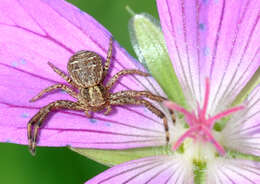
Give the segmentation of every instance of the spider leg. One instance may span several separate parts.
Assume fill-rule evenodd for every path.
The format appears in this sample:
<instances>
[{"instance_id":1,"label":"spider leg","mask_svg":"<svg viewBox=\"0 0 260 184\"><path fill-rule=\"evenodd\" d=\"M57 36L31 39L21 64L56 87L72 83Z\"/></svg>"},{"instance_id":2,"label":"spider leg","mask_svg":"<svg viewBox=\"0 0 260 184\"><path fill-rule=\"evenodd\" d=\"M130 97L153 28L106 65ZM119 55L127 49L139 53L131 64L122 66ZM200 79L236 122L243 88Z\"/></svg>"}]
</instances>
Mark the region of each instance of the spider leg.
<instances>
[{"instance_id":1,"label":"spider leg","mask_svg":"<svg viewBox=\"0 0 260 184\"><path fill-rule=\"evenodd\" d=\"M167 100L167 99L161 96L155 95L152 93L148 91L141 91L129 90L125 90L127 91L122 91L115 93L113 93L113 97L114 96L118 98L120 98L120 96L124 96L139 97L145 97L158 102L162 102L166 100ZM176 121L176 120L175 116L174 111L173 111L169 109L169 113L170 112L173 123L177 122Z\"/></svg>"},{"instance_id":2,"label":"spider leg","mask_svg":"<svg viewBox=\"0 0 260 184\"><path fill-rule=\"evenodd\" d=\"M154 106L148 101L143 99L139 99L129 96L118 96L114 97L112 94L110 101L110 104L113 105L124 105L128 104L137 105L143 105L149 110L160 118L163 119L163 122L166 135L166 142L169 143L170 138L168 122L167 123L167 119L163 112L162 112Z\"/></svg>"},{"instance_id":3,"label":"spider leg","mask_svg":"<svg viewBox=\"0 0 260 184\"><path fill-rule=\"evenodd\" d=\"M61 89L68 93L70 95L75 98L77 98L77 96L76 92L74 92L71 88L66 85L62 84L57 84L50 86L44 89L34 97L30 100L30 102L34 102L44 95L45 94L52 91L57 89Z\"/></svg>"},{"instance_id":4,"label":"spider leg","mask_svg":"<svg viewBox=\"0 0 260 184\"><path fill-rule=\"evenodd\" d=\"M58 68L53 64L50 62L48 62L48 64L53 70L55 72L59 75L66 81L73 86L76 87L76 85L69 76L66 75L63 71Z\"/></svg>"},{"instance_id":5,"label":"spider leg","mask_svg":"<svg viewBox=\"0 0 260 184\"><path fill-rule=\"evenodd\" d=\"M176 118L173 110L169 109L168 109L171 115L171 117L174 125L176 122Z\"/></svg>"},{"instance_id":6,"label":"spider leg","mask_svg":"<svg viewBox=\"0 0 260 184\"><path fill-rule=\"evenodd\" d=\"M166 100L167 100L167 99L161 96L155 95L152 93L148 91L139 91L131 90L127 90L125 91L121 91L114 93L113 94L113 98L119 98L123 96L132 97L145 97L158 102L162 102Z\"/></svg>"},{"instance_id":7,"label":"spider leg","mask_svg":"<svg viewBox=\"0 0 260 184\"><path fill-rule=\"evenodd\" d=\"M86 116L89 118L91 118L91 114L90 114L89 110L86 110L84 111Z\"/></svg>"},{"instance_id":8,"label":"spider leg","mask_svg":"<svg viewBox=\"0 0 260 184\"><path fill-rule=\"evenodd\" d=\"M115 83L121 76L131 74L135 74L143 76L149 76L150 74L143 72L139 70L134 70L135 69L131 70L122 70L117 73L108 81L106 86L108 90L111 89L111 88Z\"/></svg>"},{"instance_id":9,"label":"spider leg","mask_svg":"<svg viewBox=\"0 0 260 184\"><path fill-rule=\"evenodd\" d=\"M105 112L103 113L106 115L108 115L111 111L112 109L110 104L108 107L107 105L107 108Z\"/></svg>"},{"instance_id":10,"label":"spider leg","mask_svg":"<svg viewBox=\"0 0 260 184\"><path fill-rule=\"evenodd\" d=\"M39 129L42 124L47 117L48 114L52 111L62 109L79 110L77 111L83 110L81 106L78 103L66 100L57 100L41 108L38 112L38 113L33 116L30 120L27 125L27 132L29 147L30 152L34 155L35 154L35 150L37 139Z\"/></svg>"},{"instance_id":11,"label":"spider leg","mask_svg":"<svg viewBox=\"0 0 260 184\"><path fill-rule=\"evenodd\" d=\"M104 65L103 80L107 74L107 73L109 69L112 56L112 52L113 44L112 46L113 42L113 37L110 37L109 48L107 54L106 63L105 61Z\"/></svg>"}]
</instances>

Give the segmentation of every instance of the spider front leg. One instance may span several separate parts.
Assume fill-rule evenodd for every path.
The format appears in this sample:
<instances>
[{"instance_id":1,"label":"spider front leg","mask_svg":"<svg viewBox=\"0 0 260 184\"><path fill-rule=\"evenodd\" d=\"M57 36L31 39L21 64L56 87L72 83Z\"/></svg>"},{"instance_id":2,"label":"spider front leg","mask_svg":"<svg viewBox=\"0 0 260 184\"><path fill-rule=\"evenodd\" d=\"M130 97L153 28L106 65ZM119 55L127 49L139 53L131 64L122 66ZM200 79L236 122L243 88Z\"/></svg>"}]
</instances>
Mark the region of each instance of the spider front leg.
<instances>
[{"instance_id":1,"label":"spider front leg","mask_svg":"<svg viewBox=\"0 0 260 184\"><path fill-rule=\"evenodd\" d=\"M173 124L175 124L176 123L176 119L174 111L170 109L168 109L170 113Z\"/></svg>"},{"instance_id":2,"label":"spider front leg","mask_svg":"<svg viewBox=\"0 0 260 184\"><path fill-rule=\"evenodd\" d=\"M30 100L30 102L34 102L44 95L45 94L52 91L57 89L61 89L68 93L70 95L75 98L77 98L77 96L76 92L75 92L69 87L63 84L54 84L56 85L48 86L50 87L44 89L37 95Z\"/></svg>"},{"instance_id":3,"label":"spider front leg","mask_svg":"<svg viewBox=\"0 0 260 184\"><path fill-rule=\"evenodd\" d=\"M162 112L154 106L148 101L143 99L138 99L131 96L120 96L112 94L110 100L110 104L113 105L125 105L129 104L136 105L143 105L149 110L160 118L163 119L163 122L166 135L166 142L169 143L170 137L168 124L167 119L163 112Z\"/></svg>"},{"instance_id":4,"label":"spider front leg","mask_svg":"<svg viewBox=\"0 0 260 184\"><path fill-rule=\"evenodd\" d=\"M108 81L106 85L107 89L107 90L111 89L111 88L120 77L126 75L132 74L136 74L142 76L146 76L144 77L151 75L149 74L138 70L134 70L135 69L131 70L122 70L117 73Z\"/></svg>"},{"instance_id":5,"label":"spider front leg","mask_svg":"<svg viewBox=\"0 0 260 184\"><path fill-rule=\"evenodd\" d=\"M27 132L29 147L30 151L33 155L35 154L35 150L37 139L39 129L42 124L47 117L48 114L52 111L61 109L78 110L83 110L80 105L74 102L66 100L57 100L59 101L55 101L41 108L38 113L31 118L27 125Z\"/></svg>"},{"instance_id":6,"label":"spider front leg","mask_svg":"<svg viewBox=\"0 0 260 184\"><path fill-rule=\"evenodd\" d=\"M162 102L166 100L167 100L167 99L161 96L155 95L152 93L148 91L139 91L131 90L127 90L125 91L121 91L114 93L113 94L113 98L119 98L123 96L132 97L145 97L158 102Z\"/></svg>"},{"instance_id":7,"label":"spider front leg","mask_svg":"<svg viewBox=\"0 0 260 184\"><path fill-rule=\"evenodd\" d=\"M155 95L152 93L148 91L141 91L129 90L125 90L127 91L122 91L112 94L115 96L119 96L117 97L123 96L140 97L145 97L158 102L162 102L166 100L167 100L167 99L161 96ZM176 120L174 112L175 111L169 110L173 123L177 122L176 121Z\"/></svg>"},{"instance_id":8,"label":"spider front leg","mask_svg":"<svg viewBox=\"0 0 260 184\"><path fill-rule=\"evenodd\" d=\"M110 37L109 48L107 54L107 58L105 63L104 64L103 80L105 78L109 69L112 56L113 41L113 37Z\"/></svg>"},{"instance_id":9,"label":"spider front leg","mask_svg":"<svg viewBox=\"0 0 260 184\"><path fill-rule=\"evenodd\" d=\"M66 81L71 85L74 87L78 87L76 85L69 76L66 75L63 71L58 68L53 64L50 62L48 62L48 64L53 70L55 72L59 75Z\"/></svg>"}]
</instances>

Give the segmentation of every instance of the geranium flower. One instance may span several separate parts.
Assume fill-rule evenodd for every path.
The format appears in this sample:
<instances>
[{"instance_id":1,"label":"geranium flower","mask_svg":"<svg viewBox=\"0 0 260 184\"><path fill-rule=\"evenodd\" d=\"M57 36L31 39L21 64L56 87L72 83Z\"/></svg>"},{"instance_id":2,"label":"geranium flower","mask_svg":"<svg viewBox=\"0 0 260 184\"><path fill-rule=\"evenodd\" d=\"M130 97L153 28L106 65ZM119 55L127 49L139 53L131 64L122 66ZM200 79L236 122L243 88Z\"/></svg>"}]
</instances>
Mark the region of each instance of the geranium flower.
<instances>
[{"instance_id":1,"label":"geranium flower","mask_svg":"<svg viewBox=\"0 0 260 184\"><path fill-rule=\"evenodd\" d=\"M173 124L167 110L163 110L168 116L171 137L169 146L166 146L165 135L162 120L142 107L131 106L115 108L116 112L108 116L95 113L92 119L86 118L83 113L73 112L60 112L55 114L41 131L38 146L66 146L86 148L113 149L121 151L87 150L77 150L98 159L105 163L115 164L127 160L131 160L113 167L86 183L229 183L260 183L260 166L258 161L260 152L259 135L260 103L259 89L260 41L259 32L260 0L236 1L214 0L157 0L161 23L173 67L170 63L160 30L146 15L136 15L131 24L132 36L134 47L141 62L145 63L146 67L160 84L159 86L153 78L130 76L122 79L113 91L130 89L141 90L149 90L156 94L165 95L160 87L161 86L172 101L164 103L175 111L176 120ZM93 50L105 58L111 34L91 17L65 2L59 0L25 1L4 0L0 4L0 82L1 103L0 126L0 141L27 144L26 127L28 121L43 105L58 99L72 99L63 93L52 94L33 104L28 100L46 86L63 81L46 66L49 60L65 71L68 58L78 50ZM124 68L145 69L125 52L118 44L114 42L114 59L110 72L110 76ZM114 157L123 152L126 158ZM174 70L179 78L175 78ZM163 109L158 103L157 108ZM130 149L125 152L121 149ZM97 153L102 153L99 158Z\"/></svg>"},{"instance_id":2,"label":"geranium flower","mask_svg":"<svg viewBox=\"0 0 260 184\"><path fill-rule=\"evenodd\" d=\"M53 101L60 99L64 99L75 100L61 91L48 95L34 103L29 102L29 100L47 86L58 83L64 83L66 82L47 65L48 60L66 72L66 68L69 57L79 50L89 50L94 51L105 58L108 50L111 34L90 16L68 3L60 0L53 0L49 1L41 0L31 1L7 0L0 3L0 44L0 81L0 106L1 110L0 121L0 141L5 142L23 144L28 145L26 131L27 123L34 114L43 106ZM73 111L67 112L63 111L55 113L41 130L38 146L66 146L88 148L113 148L118 149L132 147L136 147L136 142L140 142L139 147L153 145L156 140L157 145L166 144L160 137L165 137L161 119L146 110L142 106L123 107L114 108L110 115L106 116L101 113L94 113L91 119L87 118L84 113ZM152 77L129 76L123 77L112 91L117 91L129 89L142 90L150 90L158 93L163 94L159 86ZM113 43L113 58L108 77L125 68L144 70L141 64L137 62L130 56L126 52L115 40ZM141 124L135 121L140 120Z\"/></svg>"},{"instance_id":3,"label":"geranium flower","mask_svg":"<svg viewBox=\"0 0 260 184\"><path fill-rule=\"evenodd\" d=\"M86 183L214 183L260 183L259 146L260 106L259 79L260 51L258 35L260 31L259 19L260 15L260 6L259 1L201 1L157 0L157 2L161 23L171 60L183 90L186 101L182 106L176 103L168 101L164 104L175 111L177 116L176 123L170 132L172 137L169 151L163 154L159 153L155 156L127 162L114 167L94 178ZM149 23L138 21L143 15L137 15L132 28L134 35L134 45L141 61L148 59L150 54L158 48L154 34ZM151 44L147 43L150 36ZM154 78L158 77L155 72Z\"/></svg>"}]
</instances>

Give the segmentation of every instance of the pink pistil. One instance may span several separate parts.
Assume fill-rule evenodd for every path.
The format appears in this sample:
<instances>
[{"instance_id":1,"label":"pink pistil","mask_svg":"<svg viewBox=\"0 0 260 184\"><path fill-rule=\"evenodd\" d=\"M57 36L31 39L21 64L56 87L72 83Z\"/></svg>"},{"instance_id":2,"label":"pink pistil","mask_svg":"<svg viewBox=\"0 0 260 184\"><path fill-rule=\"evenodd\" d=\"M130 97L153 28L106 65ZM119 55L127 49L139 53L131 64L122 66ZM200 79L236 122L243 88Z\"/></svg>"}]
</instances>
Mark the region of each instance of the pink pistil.
<instances>
[{"instance_id":1,"label":"pink pistil","mask_svg":"<svg viewBox=\"0 0 260 184\"><path fill-rule=\"evenodd\" d=\"M225 154L225 151L223 147L217 142L212 134L212 129L216 121L233 113L243 109L244 108L243 106L239 106L231 108L220 113L212 117L208 118L207 119L206 115L209 99L210 89L210 85L209 78L206 78L206 85L204 101L203 108L201 109L198 104L197 113L197 115L188 111L184 108L174 103L169 101L165 101L164 103L167 107L171 109L182 113L185 117L190 128L181 136L173 146L172 148L174 151L179 148L179 147L187 137L193 138L196 142L196 140L202 140L207 141L212 143L220 154L223 155Z\"/></svg>"}]
</instances>

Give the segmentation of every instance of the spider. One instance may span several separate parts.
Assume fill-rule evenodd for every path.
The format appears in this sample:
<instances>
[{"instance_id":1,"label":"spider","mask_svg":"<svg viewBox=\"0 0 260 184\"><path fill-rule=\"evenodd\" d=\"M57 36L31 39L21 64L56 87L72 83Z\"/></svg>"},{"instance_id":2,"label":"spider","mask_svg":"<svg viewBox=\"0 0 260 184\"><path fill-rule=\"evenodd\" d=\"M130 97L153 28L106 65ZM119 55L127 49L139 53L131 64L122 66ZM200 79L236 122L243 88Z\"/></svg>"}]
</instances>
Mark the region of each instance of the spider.
<instances>
[{"instance_id":1,"label":"spider","mask_svg":"<svg viewBox=\"0 0 260 184\"><path fill-rule=\"evenodd\" d=\"M148 91L139 91L131 90L121 91L114 93L109 92L111 88L117 81L120 77L129 74L136 74L142 76L149 76L149 74L138 70L130 69L121 70L113 76L105 85L103 82L108 72L112 56L112 47L113 39L111 36L106 60L103 67L101 56L94 52L90 51L80 51L71 56L67 65L68 75L48 61L48 65L69 84L72 86L70 86L63 84L55 84L44 89L36 96L31 99L30 102L34 102L47 93L57 89L61 89L77 100L76 102L67 100L58 100L50 103L39 110L38 113L33 116L28 123L27 127L27 131L29 147L30 151L34 156L39 129L49 113L56 110L64 109L80 111L84 111L87 117L91 117L89 111L95 112L107 109L103 114L107 115L112 111L111 105L125 105L129 104L136 105L143 105L153 113L164 120L163 121L166 134L166 141L169 142L169 134L167 120L165 115L148 101L140 97L145 97L154 101L161 102L165 100L163 97L155 95ZM73 87L78 89L74 91Z\"/></svg>"}]
</instances>

